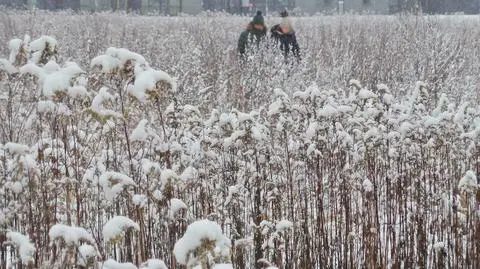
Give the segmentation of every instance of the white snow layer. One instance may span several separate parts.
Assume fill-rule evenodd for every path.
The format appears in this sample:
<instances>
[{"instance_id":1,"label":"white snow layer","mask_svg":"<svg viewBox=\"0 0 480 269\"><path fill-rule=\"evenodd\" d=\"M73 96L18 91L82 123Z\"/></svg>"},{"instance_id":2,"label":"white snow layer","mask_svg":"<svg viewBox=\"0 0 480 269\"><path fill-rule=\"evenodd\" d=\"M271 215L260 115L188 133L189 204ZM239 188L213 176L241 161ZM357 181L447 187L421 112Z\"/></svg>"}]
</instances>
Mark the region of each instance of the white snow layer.
<instances>
[{"instance_id":1,"label":"white snow layer","mask_svg":"<svg viewBox=\"0 0 480 269\"><path fill-rule=\"evenodd\" d=\"M92 245L84 244L79 247L78 246L77 263L78 265L86 267L88 264L90 260L94 260L97 255L97 251L96 250Z\"/></svg>"},{"instance_id":2,"label":"white snow layer","mask_svg":"<svg viewBox=\"0 0 480 269\"><path fill-rule=\"evenodd\" d=\"M168 269L168 268L165 263L161 260L157 259L149 259L148 261L140 266L140 269Z\"/></svg>"},{"instance_id":3,"label":"white snow layer","mask_svg":"<svg viewBox=\"0 0 480 269\"><path fill-rule=\"evenodd\" d=\"M21 46L23 41L20 39L16 38L9 41L9 51L10 49L9 61L12 63L14 63L16 57L20 51Z\"/></svg>"},{"instance_id":4,"label":"white snow layer","mask_svg":"<svg viewBox=\"0 0 480 269\"><path fill-rule=\"evenodd\" d=\"M108 88L104 87L102 87L92 101L91 105L91 109L95 112L102 116L110 116L119 117L123 116L119 113L112 110L108 109L105 108L103 103L106 101L113 100L115 99L113 95L108 92Z\"/></svg>"},{"instance_id":5,"label":"white snow layer","mask_svg":"<svg viewBox=\"0 0 480 269\"><path fill-rule=\"evenodd\" d=\"M148 124L148 120L144 119L142 119L138 124L136 128L132 131L130 138L132 142L134 141L145 142L147 141L149 132L146 126Z\"/></svg>"},{"instance_id":6,"label":"white snow layer","mask_svg":"<svg viewBox=\"0 0 480 269\"><path fill-rule=\"evenodd\" d=\"M41 36L41 37L35 40L30 43L30 47L31 51L42 51L46 49L50 49L52 51L54 50L57 44L57 42L55 38L48 36Z\"/></svg>"},{"instance_id":7,"label":"white snow layer","mask_svg":"<svg viewBox=\"0 0 480 269\"><path fill-rule=\"evenodd\" d=\"M471 170L470 170L466 172L466 174L460 180L458 186L459 189L462 190L470 192L474 191L477 187L478 188L477 180L475 172Z\"/></svg>"},{"instance_id":8,"label":"white snow layer","mask_svg":"<svg viewBox=\"0 0 480 269\"><path fill-rule=\"evenodd\" d=\"M71 82L72 78L79 74L84 73L84 72L76 63L70 62L65 63L65 67L46 75L43 84L43 94L48 97L54 96L56 92L62 91L66 92L71 85L72 87Z\"/></svg>"},{"instance_id":9,"label":"white snow layer","mask_svg":"<svg viewBox=\"0 0 480 269\"><path fill-rule=\"evenodd\" d=\"M293 227L293 223L291 221L285 220L281 220L276 224L276 228L277 232L282 232Z\"/></svg>"},{"instance_id":10,"label":"white snow layer","mask_svg":"<svg viewBox=\"0 0 480 269\"><path fill-rule=\"evenodd\" d=\"M135 185L135 182L129 177L123 174L116 172L106 172L101 175L99 179L99 183L102 187L105 195L105 197L108 201L112 201L123 191L125 186Z\"/></svg>"},{"instance_id":11,"label":"white snow layer","mask_svg":"<svg viewBox=\"0 0 480 269\"><path fill-rule=\"evenodd\" d=\"M231 264L216 264L211 268L214 269L233 269L233 265Z\"/></svg>"},{"instance_id":12,"label":"white snow layer","mask_svg":"<svg viewBox=\"0 0 480 269\"><path fill-rule=\"evenodd\" d=\"M181 200L176 198L172 198L170 201L170 203L171 205L169 214L172 219L176 214L176 213L182 209L186 209L189 207Z\"/></svg>"},{"instance_id":13,"label":"white snow layer","mask_svg":"<svg viewBox=\"0 0 480 269\"><path fill-rule=\"evenodd\" d=\"M119 237L125 231L131 228L135 230L140 230L140 229L139 225L132 220L126 217L122 216L115 216L104 225L103 230L103 235L105 242L108 242Z\"/></svg>"},{"instance_id":14,"label":"white snow layer","mask_svg":"<svg viewBox=\"0 0 480 269\"><path fill-rule=\"evenodd\" d=\"M8 74L18 73L16 72L18 72L17 68L15 68L7 59L1 58L0 58L0 72L2 72L2 71Z\"/></svg>"},{"instance_id":15,"label":"white snow layer","mask_svg":"<svg viewBox=\"0 0 480 269\"><path fill-rule=\"evenodd\" d=\"M12 142L9 142L4 145L4 146L8 151L9 152L13 154L14 153L20 155L22 155L27 153L30 151L29 147L25 145Z\"/></svg>"},{"instance_id":16,"label":"white snow layer","mask_svg":"<svg viewBox=\"0 0 480 269\"><path fill-rule=\"evenodd\" d=\"M63 225L64 224L56 224L50 228L49 235L50 239L52 240L62 239L67 245L72 246L79 246L82 241L88 242L94 244L95 240L93 239L92 235L83 228L79 227Z\"/></svg>"},{"instance_id":17,"label":"white snow layer","mask_svg":"<svg viewBox=\"0 0 480 269\"><path fill-rule=\"evenodd\" d=\"M373 192L374 188L374 186L370 180L369 179L365 179L362 184L363 188L365 192Z\"/></svg>"},{"instance_id":18,"label":"white snow layer","mask_svg":"<svg viewBox=\"0 0 480 269\"><path fill-rule=\"evenodd\" d=\"M99 268L106 269L137 269L137 268L134 264L130 263L120 263L112 259L109 259L102 264L104 265L100 265Z\"/></svg>"},{"instance_id":19,"label":"white snow layer","mask_svg":"<svg viewBox=\"0 0 480 269\"><path fill-rule=\"evenodd\" d=\"M230 240L224 235L222 233L221 227L216 223L209 220L199 220L189 225L183 237L178 240L175 245L173 250L177 261L182 265L186 265L195 250L202 245L202 241L205 240L213 241L215 243L215 247L214 251L222 256L226 256L229 254L230 244Z\"/></svg>"},{"instance_id":20,"label":"white snow layer","mask_svg":"<svg viewBox=\"0 0 480 269\"><path fill-rule=\"evenodd\" d=\"M173 87L174 83L173 79L166 73L162 71L151 69L149 69L140 73L139 73L134 82L134 86L128 89L129 93L135 97L141 102L146 102L146 91L149 90L151 91L155 89L157 82L164 81L169 84Z\"/></svg>"},{"instance_id":21,"label":"white snow layer","mask_svg":"<svg viewBox=\"0 0 480 269\"><path fill-rule=\"evenodd\" d=\"M30 241L29 237L26 236L17 232L10 231L6 233L7 241L12 243L14 245L18 252L21 260L25 264L33 260L33 256L35 252L35 248L34 246Z\"/></svg>"}]
</instances>

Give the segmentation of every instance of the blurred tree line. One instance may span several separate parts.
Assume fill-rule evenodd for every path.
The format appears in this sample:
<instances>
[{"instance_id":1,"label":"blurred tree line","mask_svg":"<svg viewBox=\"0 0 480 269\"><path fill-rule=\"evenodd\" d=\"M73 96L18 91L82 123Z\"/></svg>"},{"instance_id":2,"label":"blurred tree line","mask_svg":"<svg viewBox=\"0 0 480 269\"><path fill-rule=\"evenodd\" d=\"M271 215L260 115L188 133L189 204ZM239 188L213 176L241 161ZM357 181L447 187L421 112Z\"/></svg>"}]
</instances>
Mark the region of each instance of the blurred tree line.
<instances>
[{"instance_id":1,"label":"blurred tree line","mask_svg":"<svg viewBox=\"0 0 480 269\"><path fill-rule=\"evenodd\" d=\"M295 6L295 0L0 0L0 6L4 6L8 8L28 8L34 6L40 9L51 10L65 9L80 10L88 10L92 11L103 10L138 12L142 10L152 11L157 10L161 13L167 13L170 5L178 5L181 7L183 3L201 1L201 5L204 10L222 10L232 13L253 13L257 8L264 11L277 11L285 9L293 9ZM459 12L463 12L467 14L476 14L480 12L480 0L390 0L390 13L407 12L433 14L441 14ZM334 0L322 0L325 1L336 1ZM321 0L310 0L313 1L323 1Z\"/></svg>"}]
</instances>

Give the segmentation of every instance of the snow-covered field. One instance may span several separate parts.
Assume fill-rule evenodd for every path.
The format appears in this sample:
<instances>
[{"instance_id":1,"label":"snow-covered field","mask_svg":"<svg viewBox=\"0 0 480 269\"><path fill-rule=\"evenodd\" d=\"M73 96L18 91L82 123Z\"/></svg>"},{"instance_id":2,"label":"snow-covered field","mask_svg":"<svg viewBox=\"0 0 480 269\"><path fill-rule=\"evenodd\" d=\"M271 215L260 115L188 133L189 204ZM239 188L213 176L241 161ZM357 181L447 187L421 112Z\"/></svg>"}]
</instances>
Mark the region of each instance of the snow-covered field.
<instances>
[{"instance_id":1,"label":"snow-covered field","mask_svg":"<svg viewBox=\"0 0 480 269\"><path fill-rule=\"evenodd\" d=\"M0 150L0 266L36 268L275 268L480 268L480 192L478 182L480 170L480 18L476 16L325 16L293 19L303 58L299 65L285 65L282 58L271 51L262 51L243 64L237 61L234 53L238 35L250 18L213 14L194 17L147 17L113 14L75 15L66 13L0 14ZM266 17L267 25L279 22L279 18Z\"/></svg>"}]
</instances>

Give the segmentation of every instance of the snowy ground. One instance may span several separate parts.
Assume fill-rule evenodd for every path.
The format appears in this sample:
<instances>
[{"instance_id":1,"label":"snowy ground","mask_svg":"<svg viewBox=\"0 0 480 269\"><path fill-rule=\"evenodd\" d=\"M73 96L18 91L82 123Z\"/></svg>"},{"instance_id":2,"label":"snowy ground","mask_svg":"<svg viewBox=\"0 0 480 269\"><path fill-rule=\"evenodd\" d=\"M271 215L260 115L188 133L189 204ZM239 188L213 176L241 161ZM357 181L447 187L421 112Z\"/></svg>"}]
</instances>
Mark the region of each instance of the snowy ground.
<instances>
[{"instance_id":1,"label":"snowy ground","mask_svg":"<svg viewBox=\"0 0 480 269\"><path fill-rule=\"evenodd\" d=\"M1 264L30 263L34 267L81 268L96 266L106 268L224 268L269 268L443 268L480 268L479 222L480 124L479 60L480 20L477 16L325 16L293 19L301 48L302 63L286 66L278 55L264 50L243 64L235 60L236 39L249 18L220 15L179 18L144 17L113 14L79 15L66 14L8 14L0 16L3 31L0 39L0 111L0 240ZM271 25L280 19L266 17L267 24Z\"/></svg>"}]
</instances>

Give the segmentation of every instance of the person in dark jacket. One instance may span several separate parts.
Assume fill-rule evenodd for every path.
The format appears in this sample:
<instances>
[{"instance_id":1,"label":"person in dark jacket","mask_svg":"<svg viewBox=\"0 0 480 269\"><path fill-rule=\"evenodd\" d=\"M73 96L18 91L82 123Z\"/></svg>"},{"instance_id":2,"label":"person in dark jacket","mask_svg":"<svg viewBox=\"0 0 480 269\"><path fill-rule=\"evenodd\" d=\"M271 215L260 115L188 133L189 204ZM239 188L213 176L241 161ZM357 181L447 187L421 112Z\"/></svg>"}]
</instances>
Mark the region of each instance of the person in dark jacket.
<instances>
[{"instance_id":1,"label":"person in dark jacket","mask_svg":"<svg viewBox=\"0 0 480 269\"><path fill-rule=\"evenodd\" d=\"M257 11L256 15L254 16L252 20L247 26L247 27L240 35L237 48L238 52L242 55L244 55L250 44L255 43L257 47L261 44L259 43L264 40L267 32L267 28L264 22L264 19L261 11Z\"/></svg>"},{"instance_id":2,"label":"person in dark jacket","mask_svg":"<svg viewBox=\"0 0 480 269\"><path fill-rule=\"evenodd\" d=\"M300 61L300 49L297 41L295 32L289 19L287 11L281 12L282 22L273 26L270 30L271 37L274 41L274 43L277 47L279 46L286 60L288 59L290 53L292 53L295 58Z\"/></svg>"}]
</instances>

